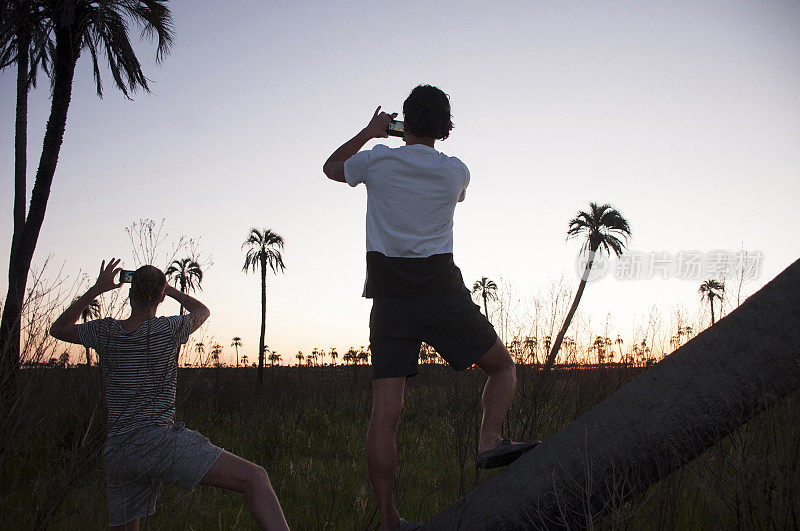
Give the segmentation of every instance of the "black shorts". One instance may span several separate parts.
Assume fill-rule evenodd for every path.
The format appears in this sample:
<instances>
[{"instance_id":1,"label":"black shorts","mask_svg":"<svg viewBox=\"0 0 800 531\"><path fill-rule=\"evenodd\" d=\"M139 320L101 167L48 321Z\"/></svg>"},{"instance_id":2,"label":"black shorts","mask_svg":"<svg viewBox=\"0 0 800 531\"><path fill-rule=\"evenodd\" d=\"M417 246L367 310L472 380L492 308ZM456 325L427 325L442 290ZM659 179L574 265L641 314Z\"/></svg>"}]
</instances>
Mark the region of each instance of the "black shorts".
<instances>
[{"instance_id":1,"label":"black shorts","mask_svg":"<svg viewBox=\"0 0 800 531\"><path fill-rule=\"evenodd\" d=\"M458 294L416 298L374 298L370 318L370 346L372 358L372 378L409 377L418 374L418 357L422 341L433 347L455 370L463 370L475 364L497 341L497 335L493 327L468 294Z\"/></svg>"}]
</instances>

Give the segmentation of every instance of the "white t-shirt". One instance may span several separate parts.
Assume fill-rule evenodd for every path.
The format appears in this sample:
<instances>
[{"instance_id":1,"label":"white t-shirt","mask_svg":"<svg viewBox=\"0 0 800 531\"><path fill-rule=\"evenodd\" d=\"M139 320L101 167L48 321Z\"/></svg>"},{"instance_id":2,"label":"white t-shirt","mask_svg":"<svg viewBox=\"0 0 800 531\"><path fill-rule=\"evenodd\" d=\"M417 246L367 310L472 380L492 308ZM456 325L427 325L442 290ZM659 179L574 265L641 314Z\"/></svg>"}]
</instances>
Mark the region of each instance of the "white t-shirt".
<instances>
[{"instance_id":1,"label":"white t-shirt","mask_svg":"<svg viewBox=\"0 0 800 531\"><path fill-rule=\"evenodd\" d=\"M379 145L370 150L359 152L344 163L345 180L352 187L364 182L367 190L366 239L367 274L363 296L370 298L414 297L468 293L460 271L453 262L453 217L456 203L464 200L470 176L467 166L457 158L447 156L428 146L416 144L395 148Z\"/></svg>"},{"instance_id":2,"label":"white t-shirt","mask_svg":"<svg viewBox=\"0 0 800 531\"><path fill-rule=\"evenodd\" d=\"M346 182L353 187L364 182L368 192L366 222L366 252L377 251L388 257L402 257L417 258L453 252L453 217L456 203L464 200L470 176L467 166L458 158L448 156L426 145L415 144L394 148L378 144L371 150L361 151L346 161L344 167Z\"/></svg>"}]
</instances>

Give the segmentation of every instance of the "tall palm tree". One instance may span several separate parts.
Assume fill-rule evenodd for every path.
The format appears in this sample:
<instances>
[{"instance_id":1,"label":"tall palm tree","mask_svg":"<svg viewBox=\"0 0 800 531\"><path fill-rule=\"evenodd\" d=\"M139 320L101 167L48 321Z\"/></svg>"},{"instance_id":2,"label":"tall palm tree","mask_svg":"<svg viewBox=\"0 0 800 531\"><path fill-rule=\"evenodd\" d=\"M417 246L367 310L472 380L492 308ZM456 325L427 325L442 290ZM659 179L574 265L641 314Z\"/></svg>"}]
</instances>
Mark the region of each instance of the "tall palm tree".
<instances>
[{"instance_id":1,"label":"tall palm tree","mask_svg":"<svg viewBox=\"0 0 800 531\"><path fill-rule=\"evenodd\" d=\"M577 308L586 285L595 255L598 251L608 253L614 252L618 258L626 246L631 234L628 222L618 211L608 204L599 205L591 201L589 212L581 211L569 222L569 227L567 231L567 239L584 236L583 251L588 251L587 261L584 270L576 295L560 330L553 344L543 370L549 370L555 361L565 335Z\"/></svg>"},{"instance_id":2,"label":"tall palm tree","mask_svg":"<svg viewBox=\"0 0 800 531\"><path fill-rule=\"evenodd\" d=\"M337 348L331 348L329 355L331 359L331 364L335 366L339 355L336 349Z\"/></svg>"},{"instance_id":3,"label":"tall palm tree","mask_svg":"<svg viewBox=\"0 0 800 531\"><path fill-rule=\"evenodd\" d=\"M19 2L37 7L38 25L46 28L55 42L49 54L52 95L50 113L46 126L41 154L27 213L23 222L25 189L15 189L14 226L9 264L9 283L0 325L0 382L12 382L19 367L20 343L20 328L23 300L32 259L43 222L65 129L76 65L81 53L88 50L98 95L102 95L99 55L105 54L114 83L126 97L140 89L149 92L148 83L128 35L128 28L139 27L143 34L157 39L156 58L159 63L169 50L172 40L171 15L165 0L75 0L69 1L39 0L32 2ZM25 43L19 40L14 60L30 64L31 58L24 53ZM6 33L0 33L0 49L6 49ZM15 171L15 187L25 181L17 177ZM16 145L14 150L20 154L22 146Z\"/></svg>"},{"instance_id":4,"label":"tall palm tree","mask_svg":"<svg viewBox=\"0 0 800 531\"><path fill-rule=\"evenodd\" d=\"M711 314L711 321L712 325L715 324L714 299L720 299L720 305L724 295L724 282L711 279L706 279L700 286L698 291L701 295L701 299L705 299L709 302Z\"/></svg>"},{"instance_id":5,"label":"tall palm tree","mask_svg":"<svg viewBox=\"0 0 800 531\"><path fill-rule=\"evenodd\" d=\"M55 47L53 39L52 24L48 17L43 1L19 0L4 2L0 7L0 70L15 63L17 67L15 136L14 223L14 233L18 239L21 235L25 220L26 179L27 165L27 125L28 95L31 88L35 88L39 66L50 76L50 63L55 53ZM15 239L12 243L12 252L18 242Z\"/></svg>"},{"instance_id":6,"label":"tall palm tree","mask_svg":"<svg viewBox=\"0 0 800 531\"><path fill-rule=\"evenodd\" d=\"M260 270L261 278L261 326L259 350L258 380L262 381L263 377L264 355L266 324L266 274L268 266L276 274L285 270L283 259L281 252L285 246L283 237L268 229L251 228L242 248L247 248L243 270L246 274L250 270Z\"/></svg>"},{"instance_id":7,"label":"tall palm tree","mask_svg":"<svg viewBox=\"0 0 800 531\"><path fill-rule=\"evenodd\" d=\"M83 323L85 323L91 319L96 319L100 317L101 309L100 303L97 299L93 299L89 304L81 313L81 318ZM91 365L91 360L90 349L87 347L85 347L86 364L89 366Z\"/></svg>"},{"instance_id":8,"label":"tall palm tree","mask_svg":"<svg viewBox=\"0 0 800 531\"><path fill-rule=\"evenodd\" d=\"M483 301L485 315L488 320L488 315L487 300L497 300L497 286L495 282L484 276L473 284L472 293L480 295Z\"/></svg>"},{"instance_id":9,"label":"tall palm tree","mask_svg":"<svg viewBox=\"0 0 800 531\"><path fill-rule=\"evenodd\" d=\"M183 293L187 294L191 291L193 292L201 288L201 284L203 277L203 272L201 267L193 258L186 257L186 258L173 260L165 272L166 277ZM181 303L180 310L180 315L184 315L185 309Z\"/></svg>"},{"instance_id":10,"label":"tall palm tree","mask_svg":"<svg viewBox=\"0 0 800 531\"><path fill-rule=\"evenodd\" d=\"M721 325L708 328L548 439L504 470L490 478L427 523L425 529L453 529L466 526L476 529L592 528L593 521L625 506L627 501L646 492L648 487L685 465L772 404L778 403L800 388L800 333L800 304L800 259L729 314Z\"/></svg>"},{"instance_id":11,"label":"tall palm tree","mask_svg":"<svg viewBox=\"0 0 800 531\"><path fill-rule=\"evenodd\" d=\"M239 361L238 348L243 345L242 344L242 340L239 336L235 336L232 340L231 347L235 347L236 353L236 366L238 369Z\"/></svg>"}]
</instances>

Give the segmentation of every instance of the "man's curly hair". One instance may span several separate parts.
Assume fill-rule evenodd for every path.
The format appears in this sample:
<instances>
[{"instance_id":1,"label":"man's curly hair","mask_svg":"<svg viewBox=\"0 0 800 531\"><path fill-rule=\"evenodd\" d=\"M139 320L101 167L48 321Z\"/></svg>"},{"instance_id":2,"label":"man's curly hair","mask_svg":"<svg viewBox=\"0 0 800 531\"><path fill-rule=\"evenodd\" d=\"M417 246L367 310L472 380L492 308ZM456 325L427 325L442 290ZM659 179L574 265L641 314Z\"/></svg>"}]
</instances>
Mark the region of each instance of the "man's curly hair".
<instances>
[{"instance_id":1,"label":"man's curly hair","mask_svg":"<svg viewBox=\"0 0 800 531\"><path fill-rule=\"evenodd\" d=\"M418 85L411 92L403 104L404 124L404 129L406 133L419 137L443 140L449 137L450 132L453 128L449 96L438 88L430 85Z\"/></svg>"}]
</instances>

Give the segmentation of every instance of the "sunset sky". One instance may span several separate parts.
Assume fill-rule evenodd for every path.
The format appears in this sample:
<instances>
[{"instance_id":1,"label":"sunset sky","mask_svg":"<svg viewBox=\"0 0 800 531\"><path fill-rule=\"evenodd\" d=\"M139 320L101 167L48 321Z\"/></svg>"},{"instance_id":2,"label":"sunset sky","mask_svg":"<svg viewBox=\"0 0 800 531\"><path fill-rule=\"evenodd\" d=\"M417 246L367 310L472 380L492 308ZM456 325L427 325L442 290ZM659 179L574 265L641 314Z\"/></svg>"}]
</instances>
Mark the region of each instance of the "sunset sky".
<instances>
[{"instance_id":1,"label":"sunset sky","mask_svg":"<svg viewBox=\"0 0 800 531\"><path fill-rule=\"evenodd\" d=\"M750 294L800 256L797 203L800 193L800 3L787 1L595 2L193 2L171 1L175 28L174 50L156 66L152 45L140 44L139 56L154 92L125 99L106 74L104 99L96 97L88 56L79 60L67 129L34 264L40 266L50 254L53 273L62 266L68 276L87 270L93 277L103 257L122 256L126 267L134 267L125 227L141 218L164 219L169 243L182 235L199 239L202 253L213 260L197 296L213 310L208 332L231 356L230 338L239 335L251 360L257 352L260 313L259 276L241 272L245 252L239 249L251 226L270 228L285 237L286 274L268 277L267 343L287 358L300 350L367 345L370 302L360 297L364 276L364 220L366 191L326 180L320 167L331 152L365 125L378 105L397 112L414 84L431 83L450 93L455 130L437 149L462 159L471 169L471 184L455 218L455 259L469 285L481 276L512 282L517 297L528 298L562 276L576 286L578 241L564 241L568 220L592 201L612 203L629 221L634 235L629 245L635 256L746 249L762 253L760 276L745 287ZM666 313L677 304L698 312L700 279L617 280L611 275L588 286L580 307L599 326L609 314L615 333L630 334L632 322L655 305ZM5 294L11 229L15 68L0 73L0 170L5 177L0 211L1 289ZM29 192L38 161L49 104L48 81L43 76L29 100ZM169 302L162 313L177 312L177 305ZM398 147L398 138L381 142Z\"/></svg>"}]
</instances>

